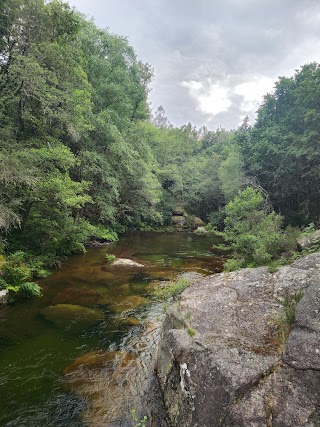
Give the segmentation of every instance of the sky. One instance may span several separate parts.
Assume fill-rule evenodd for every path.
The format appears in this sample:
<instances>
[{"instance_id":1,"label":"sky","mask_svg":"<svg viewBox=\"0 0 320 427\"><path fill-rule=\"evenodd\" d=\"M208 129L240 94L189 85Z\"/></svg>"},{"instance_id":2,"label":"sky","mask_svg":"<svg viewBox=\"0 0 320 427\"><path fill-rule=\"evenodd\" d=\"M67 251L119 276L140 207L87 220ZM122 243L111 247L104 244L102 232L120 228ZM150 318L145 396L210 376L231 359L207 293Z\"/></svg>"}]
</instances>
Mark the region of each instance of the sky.
<instances>
[{"instance_id":1,"label":"sky","mask_svg":"<svg viewBox=\"0 0 320 427\"><path fill-rule=\"evenodd\" d=\"M272 91L279 76L292 76L301 65L314 61L320 62L320 0L69 0L70 5L94 20L97 26L108 29L112 33L127 37L141 61L149 63L155 71L149 96L151 107L154 111L161 105L165 110L167 116L173 125L180 126L189 122L198 127L205 125L213 131L220 126L226 129L235 129L247 114L253 124L256 111L263 100L263 95Z\"/></svg>"}]
</instances>

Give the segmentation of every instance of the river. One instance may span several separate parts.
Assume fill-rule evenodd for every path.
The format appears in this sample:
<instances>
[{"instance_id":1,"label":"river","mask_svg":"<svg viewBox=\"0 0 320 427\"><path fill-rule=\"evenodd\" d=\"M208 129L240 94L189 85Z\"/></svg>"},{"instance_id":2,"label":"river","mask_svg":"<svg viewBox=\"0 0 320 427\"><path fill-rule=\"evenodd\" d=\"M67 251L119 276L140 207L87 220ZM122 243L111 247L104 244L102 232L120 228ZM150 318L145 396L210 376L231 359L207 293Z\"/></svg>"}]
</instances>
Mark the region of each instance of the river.
<instances>
[{"instance_id":1,"label":"river","mask_svg":"<svg viewBox=\"0 0 320 427\"><path fill-rule=\"evenodd\" d=\"M135 232L124 235L116 242L101 248L88 249L85 254L72 256L48 278L39 282L43 290L43 298L21 301L0 310L0 427L69 427L104 426L96 410L96 419L87 421L91 414L83 416L88 405L87 378L93 378L91 367L102 369L104 364L122 352L133 337L138 336L147 321L161 309L152 297L154 287L182 272L193 271L208 274L221 271L222 259L210 249L216 241L213 237L184 233ZM106 253L113 254L120 258L127 258L143 264L144 268L111 268L104 257ZM81 386L70 384L69 377L84 360L88 361L85 376L81 378ZM75 305L80 308L76 315L70 317L70 309ZM93 400L98 392L90 390L90 395ZM107 411L108 405L103 402L101 411Z\"/></svg>"}]
</instances>

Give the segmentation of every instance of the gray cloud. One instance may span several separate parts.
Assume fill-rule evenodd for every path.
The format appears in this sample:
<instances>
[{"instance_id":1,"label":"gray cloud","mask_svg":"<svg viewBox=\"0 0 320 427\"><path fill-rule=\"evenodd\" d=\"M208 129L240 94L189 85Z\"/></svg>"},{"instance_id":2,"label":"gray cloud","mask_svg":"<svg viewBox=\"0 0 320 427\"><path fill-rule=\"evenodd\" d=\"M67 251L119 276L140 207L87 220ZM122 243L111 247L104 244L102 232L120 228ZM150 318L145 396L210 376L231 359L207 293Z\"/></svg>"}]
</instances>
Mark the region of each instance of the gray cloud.
<instances>
[{"instance_id":1,"label":"gray cloud","mask_svg":"<svg viewBox=\"0 0 320 427\"><path fill-rule=\"evenodd\" d=\"M237 0L199 0L195 1L175 0L117 0L71 0L68 2L82 12L94 17L97 25L104 28L108 27L112 32L126 36L135 49L140 59L151 64L155 71L155 76L150 94L150 100L154 109L161 104L165 109L170 120L176 125L182 125L189 121L198 126L204 124L213 129L220 125L226 128L235 128L247 113L254 120L254 113L262 99L262 95L272 90L274 81L281 75L292 75L299 66L309 61L319 61L320 43L320 3L316 0Z\"/></svg>"}]
</instances>

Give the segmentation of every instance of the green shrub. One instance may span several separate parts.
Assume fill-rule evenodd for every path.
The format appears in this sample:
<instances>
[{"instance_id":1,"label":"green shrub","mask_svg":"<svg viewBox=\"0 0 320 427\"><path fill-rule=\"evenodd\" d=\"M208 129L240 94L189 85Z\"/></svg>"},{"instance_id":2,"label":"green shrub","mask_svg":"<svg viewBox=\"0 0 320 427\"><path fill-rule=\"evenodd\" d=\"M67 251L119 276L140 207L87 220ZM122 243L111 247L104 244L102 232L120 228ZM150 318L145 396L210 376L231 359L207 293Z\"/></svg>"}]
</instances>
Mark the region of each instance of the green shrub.
<instances>
[{"instance_id":1,"label":"green shrub","mask_svg":"<svg viewBox=\"0 0 320 427\"><path fill-rule=\"evenodd\" d=\"M206 226L208 231L212 231L219 229L223 228L223 224L225 216L226 215L225 212L224 208L218 211L212 212L208 217L208 225Z\"/></svg>"},{"instance_id":2,"label":"green shrub","mask_svg":"<svg viewBox=\"0 0 320 427\"><path fill-rule=\"evenodd\" d=\"M297 241L300 236L301 236L301 232L302 231L297 228L290 226L288 226L284 231L283 236L282 234L281 250L284 252L290 251L291 252L295 251L297 248Z\"/></svg>"},{"instance_id":3,"label":"green shrub","mask_svg":"<svg viewBox=\"0 0 320 427\"><path fill-rule=\"evenodd\" d=\"M285 310L285 313L274 320L274 322L277 328L277 338L279 346L282 347L284 346L287 340L291 330L291 327L295 319L296 307L298 303L303 297L303 292L298 292L291 296L287 295L284 299L279 300L279 303L283 305Z\"/></svg>"},{"instance_id":4,"label":"green shrub","mask_svg":"<svg viewBox=\"0 0 320 427\"><path fill-rule=\"evenodd\" d=\"M108 263L111 263L115 261L116 260L116 256L112 254L107 254L109 253L105 254L105 258Z\"/></svg>"},{"instance_id":5,"label":"green shrub","mask_svg":"<svg viewBox=\"0 0 320 427\"><path fill-rule=\"evenodd\" d=\"M301 234L303 235L301 236L307 236L305 237L312 235L317 229L314 223L311 223L309 224L305 227L304 228Z\"/></svg>"},{"instance_id":6,"label":"green shrub","mask_svg":"<svg viewBox=\"0 0 320 427\"><path fill-rule=\"evenodd\" d=\"M25 265L19 265L8 262L7 261L3 268L3 279L9 284L15 286L27 281L32 278L32 273L29 267Z\"/></svg>"},{"instance_id":7,"label":"green shrub","mask_svg":"<svg viewBox=\"0 0 320 427\"><path fill-rule=\"evenodd\" d=\"M281 247L282 235L280 230L281 218L273 212L270 212L270 206L268 205L260 192L248 186L244 191L240 192L235 198L226 205L226 212L224 238L230 243L235 255L235 259L243 259L241 266L246 266L250 264L254 266L266 265L279 254ZM241 268L239 264L233 260L226 264L226 268L230 271L232 267Z\"/></svg>"},{"instance_id":8,"label":"green shrub","mask_svg":"<svg viewBox=\"0 0 320 427\"><path fill-rule=\"evenodd\" d=\"M46 277L51 273L43 268L43 261L39 258L33 257L22 251L17 251L7 256L7 258L2 268L3 274L1 280L0 287L9 290L9 300L10 302L14 301L15 296L18 295L27 298L41 296L41 289L39 285L29 280L33 277Z\"/></svg>"},{"instance_id":9,"label":"green shrub","mask_svg":"<svg viewBox=\"0 0 320 427\"><path fill-rule=\"evenodd\" d=\"M19 292L23 297L27 298L34 297L38 297L42 296L41 289L41 288L37 283L31 282L25 282L27 283L22 283L19 288Z\"/></svg>"},{"instance_id":10,"label":"green shrub","mask_svg":"<svg viewBox=\"0 0 320 427\"><path fill-rule=\"evenodd\" d=\"M281 302L285 309L285 313L287 322L291 325L293 322L295 318L296 307L299 302L302 298L304 293L300 292L296 292L293 296L286 296L282 302Z\"/></svg>"},{"instance_id":11,"label":"green shrub","mask_svg":"<svg viewBox=\"0 0 320 427\"><path fill-rule=\"evenodd\" d=\"M167 284L166 285L157 287L155 291L154 292L155 298L163 300L167 300L171 298L175 298L179 295L189 286L189 281L184 278L180 278L176 281L171 281Z\"/></svg>"},{"instance_id":12,"label":"green shrub","mask_svg":"<svg viewBox=\"0 0 320 427\"><path fill-rule=\"evenodd\" d=\"M280 267L286 264L287 262L287 260L283 258L278 258L280 259L272 260L268 265L268 271L269 273L273 273L277 271L279 267Z\"/></svg>"},{"instance_id":13,"label":"green shrub","mask_svg":"<svg viewBox=\"0 0 320 427\"><path fill-rule=\"evenodd\" d=\"M243 260L231 258L230 258L225 262L224 266L224 270L227 272L228 272L241 269L242 267L243 269Z\"/></svg>"}]
</instances>

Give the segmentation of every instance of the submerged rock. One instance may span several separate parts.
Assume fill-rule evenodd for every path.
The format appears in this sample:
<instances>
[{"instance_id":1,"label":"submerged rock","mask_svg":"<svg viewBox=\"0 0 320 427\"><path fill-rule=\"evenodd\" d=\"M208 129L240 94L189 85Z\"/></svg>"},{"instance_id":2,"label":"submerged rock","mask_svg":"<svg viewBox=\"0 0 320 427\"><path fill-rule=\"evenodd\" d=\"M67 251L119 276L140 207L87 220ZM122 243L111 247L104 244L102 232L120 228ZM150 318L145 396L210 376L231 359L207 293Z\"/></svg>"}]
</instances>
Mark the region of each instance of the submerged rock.
<instances>
[{"instance_id":1,"label":"submerged rock","mask_svg":"<svg viewBox=\"0 0 320 427\"><path fill-rule=\"evenodd\" d=\"M103 426L108 427L130 427L138 425L138 421L134 421L132 412L134 410L139 421L145 416L148 417L146 427L168 427L160 393L154 373L154 368L156 356L156 351L162 325L158 323L145 329L144 333L133 338L127 343L125 351L100 351L85 353L73 361L71 365L64 369L65 386L69 390L86 398L87 406L82 416L86 426L91 427Z\"/></svg>"},{"instance_id":2,"label":"submerged rock","mask_svg":"<svg viewBox=\"0 0 320 427\"><path fill-rule=\"evenodd\" d=\"M104 320L104 314L102 310L94 309L90 309L82 306L70 304L56 304L58 305L50 306L45 308L40 311L41 315L47 320L48 320L54 324L58 327L75 332L80 331L96 324Z\"/></svg>"},{"instance_id":3,"label":"submerged rock","mask_svg":"<svg viewBox=\"0 0 320 427\"><path fill-rule=\"evenodd\" d=\"M107 351L100 350L96 351L85 353L77 358L68 366L64 370L64 375L74 375L79 377L84 369L100 368L106 365L111 362L118 365L118 367L124 367L131 363L135 360L137 356L133 354L127 352L113 351Z\"/></svg>"},{"instance_id":4,"label":"submerged rock","mask_svg":"<svg viewBox=\"0 0 320 427\"><path fill-rule=\"evenodd\" d=\"M172 427L225 427L229 426L246 427L295 427L302 426L315 427L320 425L320 265L320 254L312 254L288 267L284 267L274 274L269 274L266 268L246 269L230 273L204 277L194 277L189 288L184 291L177 306L169 310L165 319L156 368ZM297 305L295 321L287 342L283 343L283 330L288 303L301 291L305 295Z\"/></svg>"},{"instance_id":5,"label":"submerged rock","mask_svg":"<svg viewBox=\"0 0 320 427\"><path fill-rule=\"evenodd\" d=\"M89 306L89 307L93 305L102 302L103 298L96 290L84 288L67 288L57 294L53 300L53 305L60 304L68 304L84 306Z\"/></svg>"},{"instance_id":6,"label":"submerged rock","mask_svg":"<svg viewBox=\"0 0 320 427\"><path fill-rule=\"evenodd\" d=\"M145 305L149 302L148 301L147 299L137 295L130 295L126 296L120 296L109 302L108 306L110 310L116 313L120 313L133 310L139 307L140 306Z\"/></svg>"},{"instance_id":7,"label":"submerged rock","mask_svg":"<svg viewBox=\"0 0 320 427\"><path fill-rule=\"evenodd\" d=\"M125 317L117 319L117 320L121 325L130 326L137 326L141 324L140 320L133 316L128 316L130 317Z\"/></svg>"}]
</instances>

